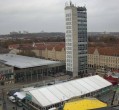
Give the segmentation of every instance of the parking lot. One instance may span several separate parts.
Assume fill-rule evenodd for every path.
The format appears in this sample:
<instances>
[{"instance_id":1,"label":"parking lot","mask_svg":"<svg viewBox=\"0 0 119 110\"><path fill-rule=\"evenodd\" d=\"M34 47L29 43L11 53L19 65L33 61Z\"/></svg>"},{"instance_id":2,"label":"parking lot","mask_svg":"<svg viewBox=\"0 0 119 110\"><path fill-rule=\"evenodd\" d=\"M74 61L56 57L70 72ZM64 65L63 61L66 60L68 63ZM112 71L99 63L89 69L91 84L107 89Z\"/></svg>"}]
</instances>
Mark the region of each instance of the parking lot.
<instances>
[{"instance_id":1,"label":"parking lot","mask_svg":"<svg viewBox=\"0 0 119 110\"><path fill-rule=\"evenodd\" d=\"M4 89L5 97L5 99L8 110L16 110L14 109L16 106L16 104L15 104L10 101L9 100L7 97L7 95L6 95L9 90L17 89L25 87L35 86L40 87L41 86L48 85L51 81L52 83L50 84L59 83L62 81L68 80L70 77L69 75L66 75L62 73L57 73L56 75L52 76L48 76L39 81L36 82L36 81L29 82L25 83L20 83L9 85L0 86L0 98L1 100L0 101L1 105L3 103L2 100L2 91L1 90ZM17 110L23 110L23 108L22 107L18 107L17 105Z\"/></svg>"},{"instance_id":2,"label":"parking lot","mask_svg":"<svg viewBox=\"0 0 119 110\"><path fill-rule=\"evenodd\" d=\"M15 103L13 103L9 100L7 96L5 96L5 102L7 109L8 110L23 110L22 107L18 107ZM1 98L0 100L0 104L2 105L3 104L3 100ZM15 109L16 108L18 109Z\"/></svg>"}]
</instances>

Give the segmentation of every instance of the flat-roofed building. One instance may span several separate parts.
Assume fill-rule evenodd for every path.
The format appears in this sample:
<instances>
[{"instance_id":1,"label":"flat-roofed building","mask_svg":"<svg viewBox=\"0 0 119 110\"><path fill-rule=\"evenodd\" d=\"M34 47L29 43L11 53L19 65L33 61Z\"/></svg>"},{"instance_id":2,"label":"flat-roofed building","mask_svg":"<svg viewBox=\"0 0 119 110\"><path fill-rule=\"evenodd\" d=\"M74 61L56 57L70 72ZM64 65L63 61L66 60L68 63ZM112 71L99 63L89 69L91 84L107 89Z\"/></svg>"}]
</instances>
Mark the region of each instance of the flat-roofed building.
<instances>
[{"instance_id":1,"label":"flat-roofed building","mask_svg":"<svg viewBox=\"0 0 119 110\"><path fill-rule=\"evenodd\" d=\"M40 80L44 77L50 74L53 74L51 75L58 73L56 72L61 72L65 71L65 63L58 61L54 61L48 60L37 58L24 56L12 54L4 54L0 55L0 60L3 61L3 64L8 65L14 67L15 81L17 82L21 82L26 81L24 82L30 81L34 81L32 80L36 81Z\"/></svg>"}]
</instances>

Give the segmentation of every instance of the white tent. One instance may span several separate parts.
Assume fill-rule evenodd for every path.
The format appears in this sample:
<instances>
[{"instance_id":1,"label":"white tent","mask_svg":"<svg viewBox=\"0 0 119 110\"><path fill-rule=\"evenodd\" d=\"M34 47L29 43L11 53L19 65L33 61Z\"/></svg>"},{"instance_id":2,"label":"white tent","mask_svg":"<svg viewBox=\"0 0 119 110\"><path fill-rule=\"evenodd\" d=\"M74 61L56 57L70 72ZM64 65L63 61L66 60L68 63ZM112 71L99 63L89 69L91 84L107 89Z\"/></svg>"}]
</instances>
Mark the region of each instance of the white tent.
<instances>
[{"instance_id":1,"label":"white tent","mask_svg":"<svg viewBox=\"0 0 119 110\"><path fill-rule=\"evenodd\" d=\"M21 99L21 100L25 98L26 96L25 92L18 92L14 93L14 95L15 96L20 99Z\"/></svg>"},{"instance_id":2,"label":"white tent","mask_svg":"<svg viewBox=\"0 0 119 110\"><path fill-rule=\"evenodd\" d=\"M38 88L31 90L28 91L28 94L32 97L32 101L42 107L50 106L54 104L59 103L66 100L70 99L74 97L85 95L85 94L93 92L101 89L112 85L112 84L104 79L97 75L93 76L83 78L70 81L66 82L53 85L49 86L41 87L43 88Z\"/></svg>"}]
</instances>

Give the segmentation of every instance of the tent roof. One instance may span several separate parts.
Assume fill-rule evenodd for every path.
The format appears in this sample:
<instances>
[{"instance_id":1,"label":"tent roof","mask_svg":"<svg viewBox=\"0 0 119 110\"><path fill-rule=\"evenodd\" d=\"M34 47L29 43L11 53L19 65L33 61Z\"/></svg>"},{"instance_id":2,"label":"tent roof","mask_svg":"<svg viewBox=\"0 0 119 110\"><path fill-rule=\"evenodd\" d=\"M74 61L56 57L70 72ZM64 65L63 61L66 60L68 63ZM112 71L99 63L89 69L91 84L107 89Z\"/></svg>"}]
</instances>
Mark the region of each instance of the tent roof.
<instances>
[{"instance_id":1,"label":"tent roof","mask_svg":"<svg viewBox=\"0 0 119 110\"><path fill-rule=\"evenodd\" d=\"M18 96L16 97L22 100L23 99L27 96L26 95L24 92L18 92L14 93L14 95Z\"/></svg>"},{"instance_id":2,"label":"tent roof","mask_svg":"<svg viewBox=\"0 0 119 110\"><path fill-rule=\"evenodd\" d=\"M74 97L81 96L85 94L93 92L106 87L112 85L112 84L104 79L97 75L93 76L83 78L70 81L66 82L53 85L49 86L41 87L43 88L38 88L28 91L28 94L36 100L32 100L37 102L34 103L36 103L43 107L52 105L60 102L63 101L70 99Z\"/></svg>"},{"instance_id":3,"label":"tent roof","mask_svg":"<svg viewBox=\"0 0 119 110\"><path fill-rule=\"evenodd\" d=\"M99 108L108 106L107 105L107 104L100 101L94 98L86 98L88 99L84 99L71 102L66 103L63 110L79 110L80 107L80 110L86 110Z\"/></svg>"}]
</instances>

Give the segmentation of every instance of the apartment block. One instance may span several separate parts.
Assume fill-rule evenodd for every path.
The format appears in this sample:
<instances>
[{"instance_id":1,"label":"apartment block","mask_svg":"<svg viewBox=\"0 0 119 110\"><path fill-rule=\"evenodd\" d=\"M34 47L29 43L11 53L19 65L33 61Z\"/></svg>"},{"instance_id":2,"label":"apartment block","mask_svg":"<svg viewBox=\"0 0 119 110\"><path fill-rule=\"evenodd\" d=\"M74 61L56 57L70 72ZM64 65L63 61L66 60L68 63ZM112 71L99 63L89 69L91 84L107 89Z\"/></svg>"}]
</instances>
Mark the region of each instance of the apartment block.
<instances>
[{"instance_id":1,"label":"apartment block","mask_svg":"<svg viewBox=\"0 0 119 110\"><path fill-rule=\"evenodd\" d=\"M78 76L83 77L86 72L87 74L87 12L86 7L79 7L73 6L75 5L70 2L70 4L66 4L65 9L65 13L66 27L65 38L66 54L66 69L67 73L73 76L73 77L77 77Z\"/></svg>"}]
</instances>

